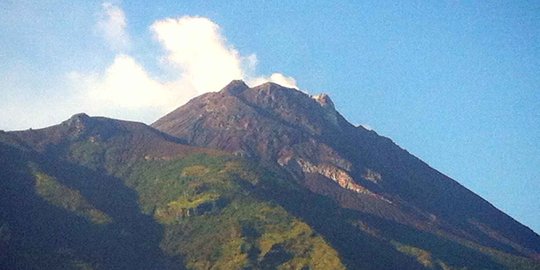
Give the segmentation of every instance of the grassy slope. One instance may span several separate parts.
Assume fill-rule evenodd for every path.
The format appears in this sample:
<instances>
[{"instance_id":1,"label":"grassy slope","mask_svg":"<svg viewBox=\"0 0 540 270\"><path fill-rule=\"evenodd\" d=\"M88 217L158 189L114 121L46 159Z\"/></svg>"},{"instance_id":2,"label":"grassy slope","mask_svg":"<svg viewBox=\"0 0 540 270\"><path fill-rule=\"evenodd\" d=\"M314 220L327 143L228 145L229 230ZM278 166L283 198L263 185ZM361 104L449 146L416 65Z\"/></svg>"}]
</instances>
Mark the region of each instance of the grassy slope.
<instances>
[{"instance_id":1,"label":"grassy slope","mask_svg":"<svg viewBox=\"0 0 540 270\"><path fill-rule=\"evenodd\" d=\"M45 206L44 216L52 210L62 213L50 219L61 220L77 219L77 222L65 221L66 236L48 227L49 219L38 217L27 219L28 227L45 226L41 231L32 236L18 236L11 233L18 226L9 214L0 218L0 240L3 246L22 242L17 248L14 244L2 264L18 268L109 269L129 268L136 264L112 262L123 257L135 259L145 253L154 254L157 262L147 265L160 268L180 269L185 267L189 269L301 269L306 266L312 269L344 269L336 251L320 236L313 232L310 226L290 214L277 204L258 199L253 194L262 178L259 171L247 167L244 162L225 155L188 153L177 158L119 157L117 153L124 152L120 144L94 144L87 141L71 142L63 154L70 162L47 157L39 158L39 154L17 150L6 144L2 145L2 156L7 159L10 151L20 154L20 160L14 168L3 171L1 187L3 191L25 188L15 195L22 197L29 193L31 198L28 209L21 212L32 212L36 205ZM126 249L123 245L134 246L137 251L110 255L96 250ZM161 255L150 247L139 247L139 245L153 245L153 236L139 236L146 233L158 236L155 245L161 250ZM59 237L76 238L82 234L84 238L57 244L54 239ZM76 246L86 245L89 239L94 239L96 246L76 250ZM38 235L47 234L54 238L33 242ZM121 239L106 239L117 233ZM134 224L142 224L140 228L130 228ZM136 206L133 202L133 193L136 197ZM9 208L8 202L0 206ZM153 260L152 256L146 256L146 260Z\"/></svg>"},{"instance_id":2,"label":"grassy slope","mask_svg":"<svg viewBox=\"0 0 540 270\"><path fill-rule=\"evenodd\" d=\"M199 269L281 268L288 269L301 269L306 266L312 269L339 269L343 267L336 252L306 224L288 213L279 205L254 198L253 193L260 181L266 178L252 168L248 168L242 161L226 156L193 155L183 159L170 161L140 161L124 176L128 185L138 191L143 210L164 225L165 231L161 244L162 249L168 254L182 256L188 268Z\"/></svg>"}]
</instances>

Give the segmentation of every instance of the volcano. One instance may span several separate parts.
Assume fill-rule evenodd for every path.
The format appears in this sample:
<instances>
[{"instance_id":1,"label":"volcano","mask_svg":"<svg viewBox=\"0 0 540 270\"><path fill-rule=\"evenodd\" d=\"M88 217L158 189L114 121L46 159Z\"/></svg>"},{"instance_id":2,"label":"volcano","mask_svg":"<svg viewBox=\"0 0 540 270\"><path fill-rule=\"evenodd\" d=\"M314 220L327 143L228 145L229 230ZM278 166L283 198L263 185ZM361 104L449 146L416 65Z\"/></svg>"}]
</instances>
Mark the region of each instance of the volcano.
<instances>
[{"instance_id":1,"label":"volcano","mask_svg":"<svg viewBox=\"0 0 540 270\"><path fill-rule=\"evenodd\" d=\"M482 198L374 131L350 124L337 110L327 94L313 95L272 83L249 87L242 81L233 81L220 91L203 94L161 118L151 125L79 114L57 125L42 129L0 133L0 251L0 263L3 269L391 269L540 269L540 236L501 211Z\"/></svg>"}]
</instances>

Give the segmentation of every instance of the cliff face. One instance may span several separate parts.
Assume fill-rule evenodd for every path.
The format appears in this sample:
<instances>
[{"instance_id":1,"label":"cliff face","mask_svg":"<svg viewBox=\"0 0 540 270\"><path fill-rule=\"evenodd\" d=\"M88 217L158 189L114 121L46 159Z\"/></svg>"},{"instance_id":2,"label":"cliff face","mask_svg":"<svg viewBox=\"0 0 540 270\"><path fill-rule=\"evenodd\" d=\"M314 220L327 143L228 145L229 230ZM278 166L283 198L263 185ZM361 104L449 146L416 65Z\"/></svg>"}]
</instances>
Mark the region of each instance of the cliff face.
<instances>
[{"instance_id":1,"label":"cliff face","mask_svg":"<svg viewBox=\"0 0 540 270\"><path fill-rule=\"evenodd\" d=\"M440 173L395 144L389 139L361 127L354 127L337 112L331 98L325 94L310 96L298 90L285 88L273 83L268 83L252 88L239 81L234 81L219 92L206 94L193 100L155 122L152 126L166 133L184 140L189 144L220 149L261 162L284 172L310 190L336 200L341 206L426 231L477 243L492 248L499 248L527 256L536 256L540 250L540 239L538 235L494 207L486 201L448 177ZM485 233L484 225L495 233Z\"/></svg>"}]
</instances>

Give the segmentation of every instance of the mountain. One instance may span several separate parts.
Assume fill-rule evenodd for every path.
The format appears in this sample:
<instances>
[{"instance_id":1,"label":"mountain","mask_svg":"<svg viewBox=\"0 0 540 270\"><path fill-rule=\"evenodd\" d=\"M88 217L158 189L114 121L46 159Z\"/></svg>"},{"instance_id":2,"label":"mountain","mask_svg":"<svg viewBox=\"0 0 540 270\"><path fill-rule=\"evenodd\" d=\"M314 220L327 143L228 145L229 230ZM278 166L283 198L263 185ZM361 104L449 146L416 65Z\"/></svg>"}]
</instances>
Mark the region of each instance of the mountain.
<instances>
[{"instance_id":1,"label":"mountain","mask_svg":"<svg viewBox=\"0 0 540 270\"><path fill-rule=\"evenodd\" d=\"M514 255L537 258L540 250L540 238L536 233L519 223L455 181L437 171L398 146L390 140L364 128L351 125L337 112L331 99L325 94L310 96L298 90L285 88L270 82L250 89L243 81L234 81L217 93L208 93L193 100L155 122L152 126L193 145L220 149L255 160L281 171L312 192L326 196L338 202L340 206L374 218L380 223L379 219L437 236L470 248L500 250ZM441 244L435 242L430 245L418 237L417 242L409 242L413 247L430 250ZM380 230L364 221L362 227L367 232ZM393 239L399 235L378 236Z\"/></svg>"},{"instance_id":2,"label":"mountain","mask_svg":"<svg viewBox=\"0 0 540 270\"><path fill-rule=\"evenodd\" d=\"M337 111L328 95L310 96L302 92L270 83L251 88L240 81L233 81L222 90L197 97L150 125L79 114L57 125L42 129L0 133L0 269L540 269L540 236L497 209L481 198L402 149L390 140L364 128L351 125Z\"/></svg>"},{"instance_id":3,"label":"mountain","mask_svg":"<svg viewBox=\"0 0 540 270\"><path fill-rule=\"evenodd\" d=\"M279 265L290 268L343 269L343 265L336 251L311 227L279 205L262 196L269 189L276 191L295 188L254 164L220 151L188 146L181 141L143 124L96 117L79 114L58 125L43 129L0 133L0 249L0 269L207 269L211 267L218 269L272 269Z\"/></svg>"}]
</instances>

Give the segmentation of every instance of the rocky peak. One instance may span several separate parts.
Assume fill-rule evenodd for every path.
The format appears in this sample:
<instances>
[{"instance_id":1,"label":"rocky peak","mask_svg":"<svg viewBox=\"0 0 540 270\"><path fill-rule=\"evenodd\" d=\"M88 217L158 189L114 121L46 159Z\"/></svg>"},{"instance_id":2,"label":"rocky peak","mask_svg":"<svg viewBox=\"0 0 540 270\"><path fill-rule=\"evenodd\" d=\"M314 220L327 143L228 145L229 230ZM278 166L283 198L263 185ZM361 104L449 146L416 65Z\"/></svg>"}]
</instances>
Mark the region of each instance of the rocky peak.
<instances>
[{"instance_id":1,"label":"rocky peak","mask_svg":"<svg viewBox=\"0 0 540 270\"><path fill-rule=\"evenodd\" d=\"M104 139L113 136L113 134L123 131L122 125L126 125L128 122L101 117L91 117L84 113L80 113L74 115L67 120L61 123L59 131L69 134L76 138L84 138L93 136L97 136Z\"/></svg>"},{"instance_id":2,"label":"rocky peak","mask_svg":"<svg viewBox=\"0 0 540 270\"><path fill-rule=\"evenodd\" d=\"M276 89L287 88L285 87L273 82L266 82L262 84L255 87L256 89L272 91L274 89Z\"/></svg>"},{"instance_id":3,"label":"rocky peak","mask_svg":"<svg viewBox=\"0 0 540 270\"><path fill-rule=\"evenodd\" d=\"M240 80L232 80L228 85L223 88L220 92L224 94L237 95L241 94L244 91L250 88L246 85L244 81Z\"/></svg>"},{"instance_id":4,"label":"rocky peak","mask_svg":"<svg viewBox=\"0 0 540 270\"><path fill-rule=\"evenodd\" d=\"M267 82L260 85L256 86L252 88L255 93L260 96L264 96L273 97L275 99L279 97L284 98L290 98L297 97L305 95L304 93L294 88L288 88L272 82Z\"/></svg>"},{"instance_id":5,"label":"rocky peak","mask_svg":"<svg viewBox=\"0 0 540 270\"><path fill-rule=\"evenodd\" d=\"M75 114L68 119L68 121L88 121L91 117L89 116L85 113L77 113L79 114Z\"/></svg>"},{"instance_id":6,"label":"rocky peak","mask_svg":"<svg viewBox=\"0 0 540 270\"><path fill-rule=\"evenodd\" d=\"M79 113L74 115L67 120L63 122L64 125L74 129L78 131L82 130L88 126L91 120L91 117L84 113Z\"/></svg>"},{"instance_id":7,"label":"rocky peak","mask_svg":"<svg viewBox=\"0 0 540 270\"><path fill-rule=\"evenodd\" d=\"M344 131L340 123L341 118L329 96L324 94L313 97L301 91L269 82L250 88L243 81L233 81L218 93L212 93L193 100L155 122L152 126L163 132L182 139L193 145L216 148L251 157L280 166L291 172L300 179L304 173L317 173L341 185L345 189L358 191L350 174L352 169L349 161L332 148ZM312 169L323 164L344 170L330 174L326 170ZM296 164L299 159L313 165L305 168Z\"/></svg>"},{"instance_id":8,"label":"rocky peak","mask_svg":"<svg viewBox=\"0 0 540 270\"><path fill-rule=\"evenodd\" d=\"M323 93L316 95L312 96L313 99L319 103L322 107L327 108L335 109L334 103L328 95L324 93Z\"/></svg>"},{"instance_id":9,"label":"rocky peak","mask_svg":"<svg viewBox=\"0 0 540 270\"><path fill-rule=\"evenodd\" d=\"M313 136L328 138L343 131L338 120L342 118L335 109L330 97L324 94L313 97L301 91L269 82L250 88L242 81L238 80L231 82L218 93L210 93L199 98L193 100L155 122L152 126L164 132L191 142L197 141L201 146L223 147L235 152L234 146L249 144L249 148L263 156L267 156L267 149L275 154L284 146L296 141ZM268 140L277 133L281 134L278 140L270 141L262 146L257 145Z\"/></svg>"}]
</instances>

